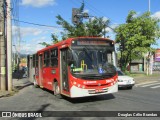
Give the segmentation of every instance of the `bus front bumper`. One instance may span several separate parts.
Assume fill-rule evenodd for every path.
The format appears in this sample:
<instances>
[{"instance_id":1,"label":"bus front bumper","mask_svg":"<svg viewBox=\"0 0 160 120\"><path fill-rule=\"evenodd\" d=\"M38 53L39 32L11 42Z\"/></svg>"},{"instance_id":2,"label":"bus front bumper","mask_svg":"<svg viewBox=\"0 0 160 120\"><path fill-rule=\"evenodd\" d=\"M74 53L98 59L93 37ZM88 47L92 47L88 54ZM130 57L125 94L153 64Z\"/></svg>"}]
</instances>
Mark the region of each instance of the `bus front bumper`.
<instances>
[{"instance_id":1,"label":"bus front bumper","mask_svg":"<svg viewBox=\"0 0 160 120\"><path fill-rule=\"evenodd\" d=\"M82 97L91 96L95 96L100 95L113 93L118 92L118 83L114 84L115 85L108 87L104 88L103 87L104 91L98 91L97 93L96 89L87 89L79 88L75 86L72 86L70 90L70 96L71 98Z\"/></svg>"}]
</instances>

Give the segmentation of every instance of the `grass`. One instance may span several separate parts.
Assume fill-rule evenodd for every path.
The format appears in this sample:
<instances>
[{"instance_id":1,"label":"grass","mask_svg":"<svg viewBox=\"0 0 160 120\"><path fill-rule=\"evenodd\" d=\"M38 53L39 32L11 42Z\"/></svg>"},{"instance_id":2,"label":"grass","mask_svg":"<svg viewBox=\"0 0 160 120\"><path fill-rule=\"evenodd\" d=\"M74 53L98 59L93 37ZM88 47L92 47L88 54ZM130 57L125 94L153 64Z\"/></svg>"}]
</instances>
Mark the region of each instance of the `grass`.
<instances>
[{"instance_id":1,"label":"grass","mask_svg":"<svg viewBox=\"0 0 160 120\"><path fill-rule=\"evenodd\" d=\"M160 76L160 71L158 74L158 72L151 74L153 75L148 75L144 72L132 73L131 73L128 71L126 71L125 74L132 77L156 77Z\"/></svg>"}]
</instances>

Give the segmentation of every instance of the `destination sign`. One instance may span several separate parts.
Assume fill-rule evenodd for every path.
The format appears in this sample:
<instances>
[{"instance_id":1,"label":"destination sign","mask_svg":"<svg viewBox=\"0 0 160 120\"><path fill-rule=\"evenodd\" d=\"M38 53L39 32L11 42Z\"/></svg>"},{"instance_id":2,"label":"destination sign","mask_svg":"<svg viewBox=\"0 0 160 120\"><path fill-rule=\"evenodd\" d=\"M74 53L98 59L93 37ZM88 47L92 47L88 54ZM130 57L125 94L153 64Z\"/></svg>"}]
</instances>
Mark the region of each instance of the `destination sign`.
<instances>
[{"instance_id":1,"label":"destination sign","mask_svg":"<svg viewBox=\"0 0 160 120\"><path fill-rule=\"evenodd\" d=\"M111 44L105 41L99 41L101 40L97 41L87 40L89 41L77 41L77 45L106 45L104 46L108 45L109 46Z\"/></svg>"}]
</instances>

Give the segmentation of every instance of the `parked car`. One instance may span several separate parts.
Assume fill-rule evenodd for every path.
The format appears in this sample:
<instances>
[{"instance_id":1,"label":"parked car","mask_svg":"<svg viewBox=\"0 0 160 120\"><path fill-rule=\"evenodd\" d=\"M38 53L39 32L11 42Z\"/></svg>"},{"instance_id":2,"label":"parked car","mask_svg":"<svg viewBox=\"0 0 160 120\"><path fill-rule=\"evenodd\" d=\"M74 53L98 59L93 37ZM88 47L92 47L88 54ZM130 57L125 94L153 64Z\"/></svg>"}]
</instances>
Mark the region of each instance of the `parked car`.
<instances>
[{"instance_id":1,"label":"parked car","mask_svg":"<svg viewBox=\"0 0 160 120\"><path fill-rule=\"evenodd\" d=\"M135 83L134 78L131 77L124 74L121 70L117 70L118 74L118 87L121 88L125 88L132 89L132 87L133 87Z\"/></svg>"}]
</instances>

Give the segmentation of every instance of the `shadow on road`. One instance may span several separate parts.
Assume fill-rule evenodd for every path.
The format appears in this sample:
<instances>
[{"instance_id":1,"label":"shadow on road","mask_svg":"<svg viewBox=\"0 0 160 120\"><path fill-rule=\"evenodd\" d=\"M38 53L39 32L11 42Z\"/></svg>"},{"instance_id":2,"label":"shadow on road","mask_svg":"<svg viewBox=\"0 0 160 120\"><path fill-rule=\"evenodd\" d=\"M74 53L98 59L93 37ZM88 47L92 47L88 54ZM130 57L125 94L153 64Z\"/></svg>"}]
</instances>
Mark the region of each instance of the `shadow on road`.
<instances>
[{"instance_id":1,"label":"shadow on road","mask_svg":"<svg viewBox=\"0 0 160 120\"><path fill-rule=\"evenodd\" d=\"M31 85L32 85L34 84L28 81L27 83L26 81L26 83L22 85L14 86L15 89L20 90Z\"/></svg>"},{"instance_id":2,"label":"shadow on road","mask_svg":"<svg viewBox=\"0 0 160 120\"><path fill-rule=\"evenodd\" d=\"M121 90L119 91L124 90L133 90L130 88L123 87L125 88L118 88L118 90Z\"/></svg>"},{"instance_id":3,"label":"shadow on road","mask_svg":"<svg viewBox=\"0 0 160 120\"><path fill-rule=\"evenodd\" d=\"M113 99L116 97L112 94L108 94L106 95L93 96L78 98L69 98L65 96L63 98L68 101L75 104L82 103L91 102L100 101L104 101Z\"/></svg>"},{"instance_id":4,"label":"shadow on road","mask_svg":"<svg viewBox=\"0 0 160 120\"><path fill-rule=\"evenodd\" d=\"M100 101L108 100L115 99L115 96L112 94L108 94L106 95L92 96L86 97L74 98L70 98L66 96L61 95L63 96L62 97L61 100L62 99L66 100L71 103L76 104L89 102ZM51 94L55 97L55 98L57 97L53 95L55 94L53 93L55 92L45 89L44 87L43 90ZM60 98L58 98L56 99L60 99Z\"/></svg>"}]
</instances>

